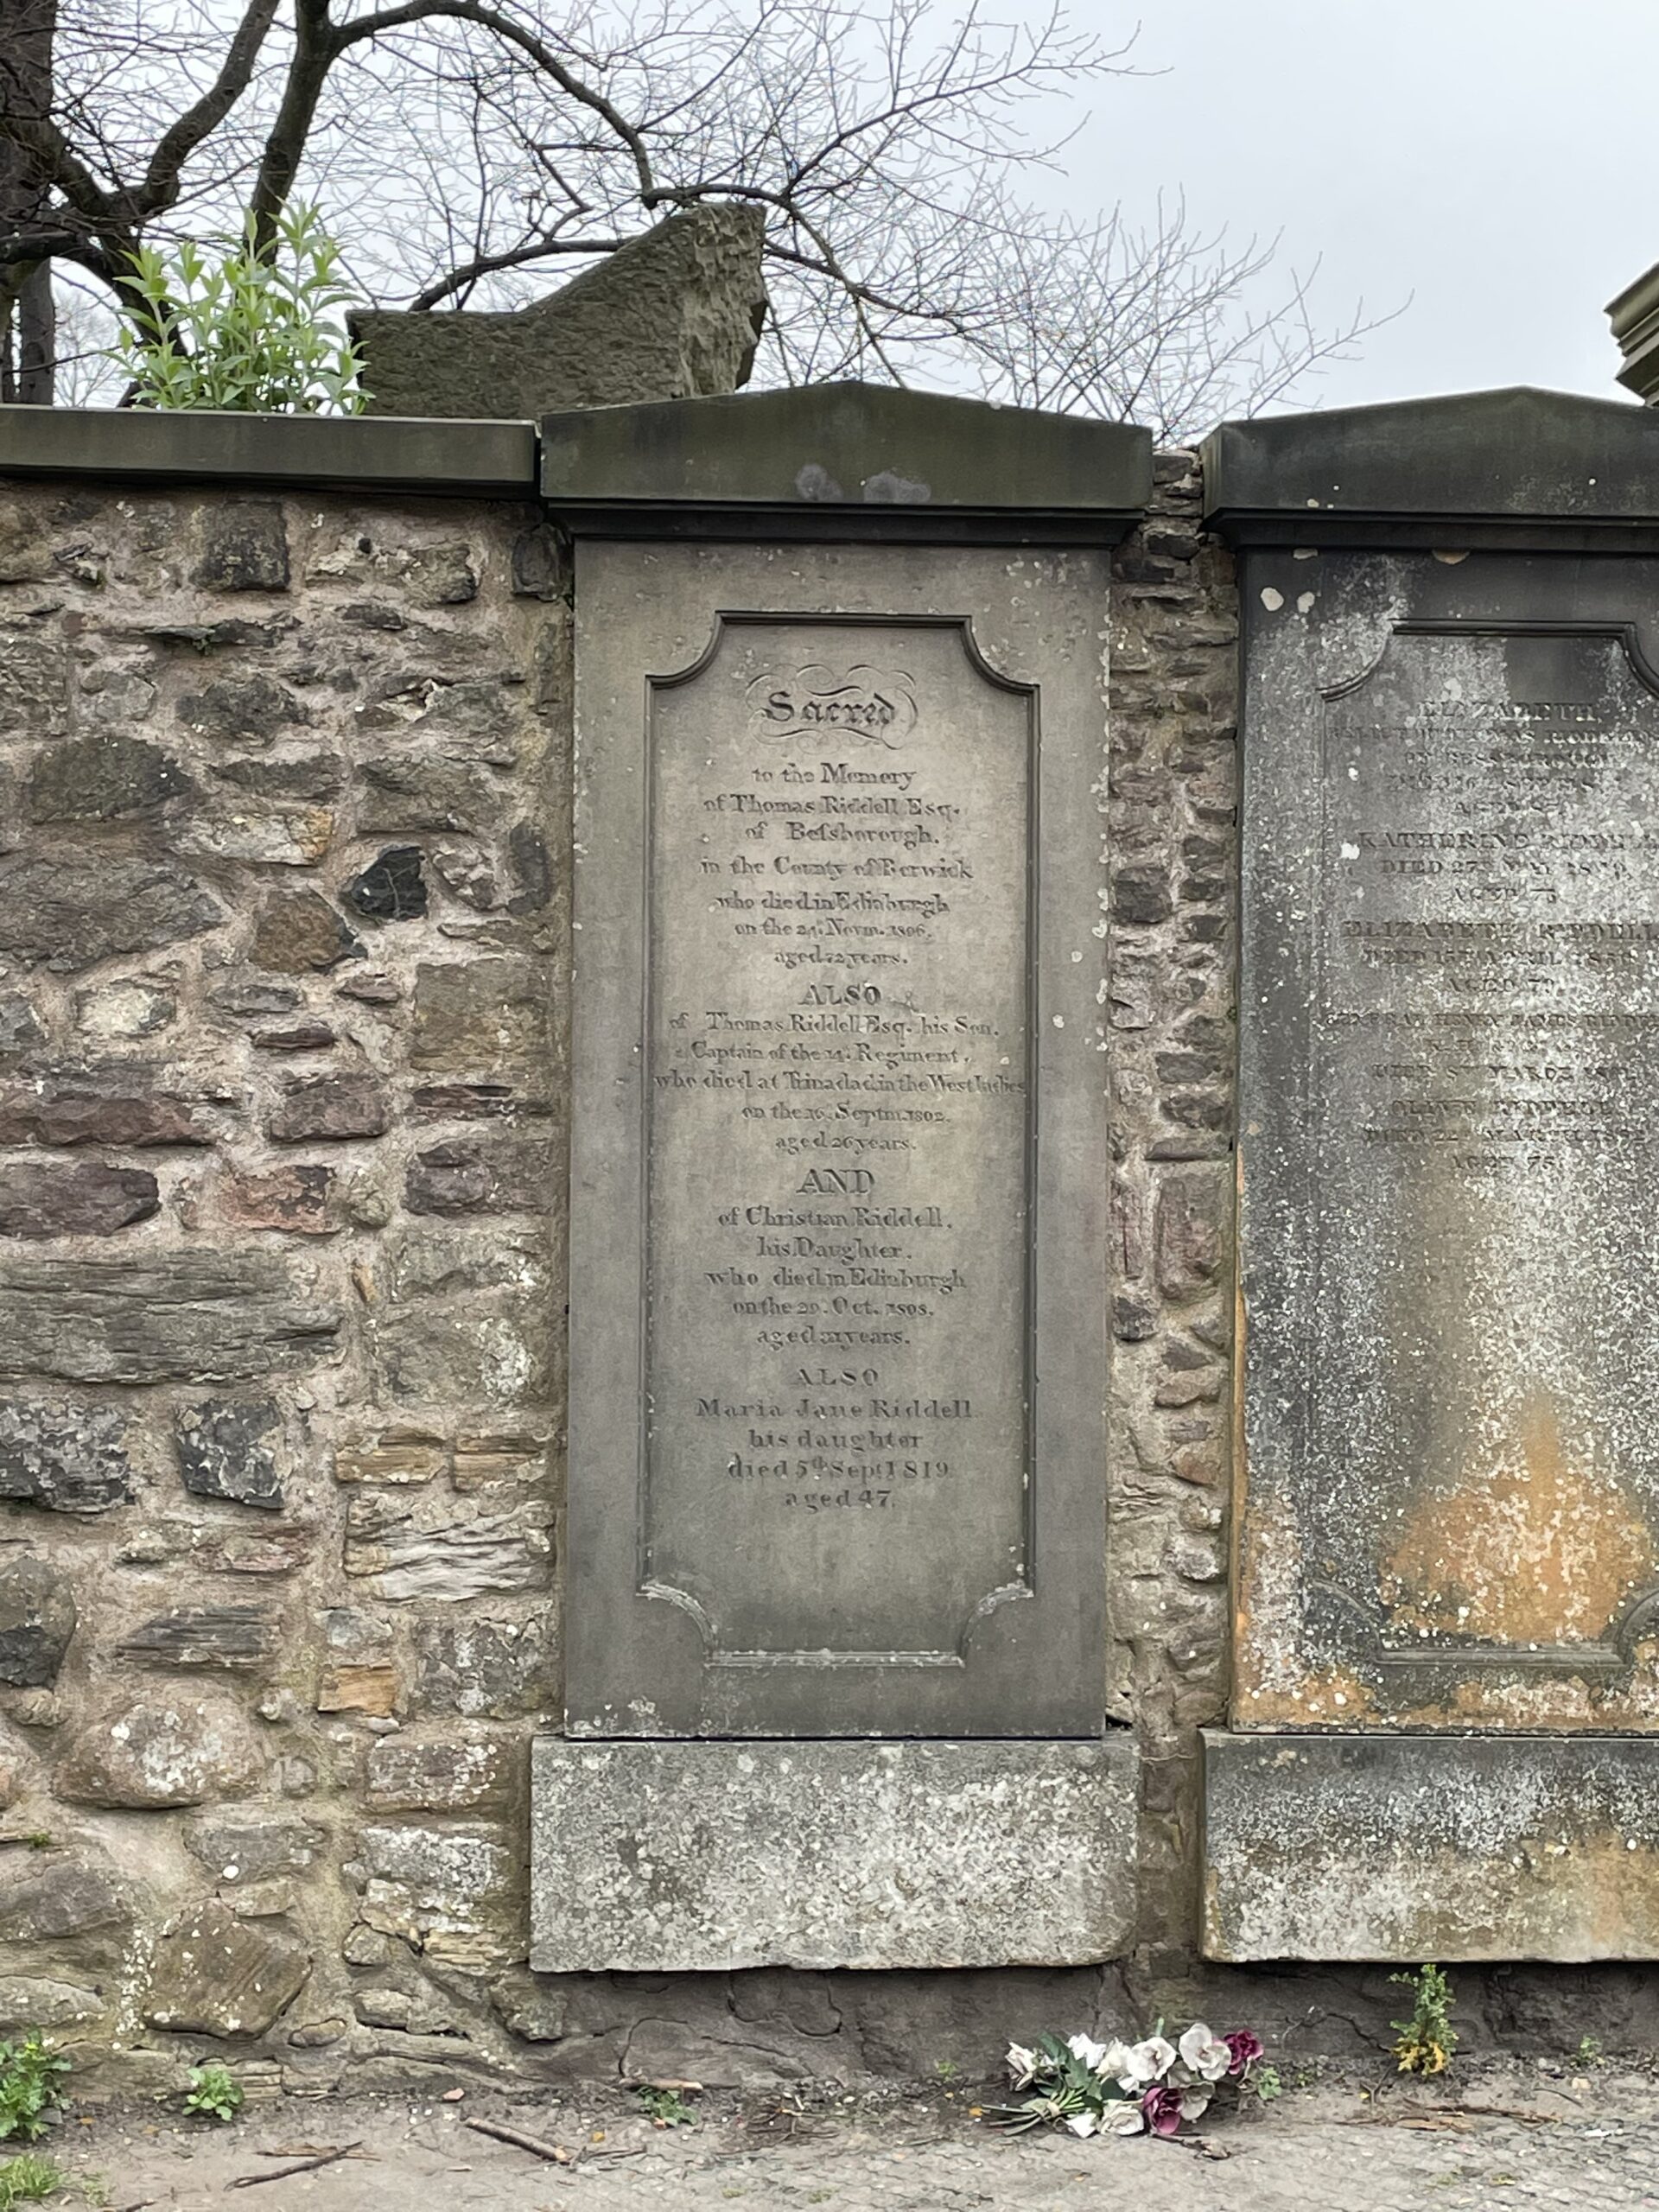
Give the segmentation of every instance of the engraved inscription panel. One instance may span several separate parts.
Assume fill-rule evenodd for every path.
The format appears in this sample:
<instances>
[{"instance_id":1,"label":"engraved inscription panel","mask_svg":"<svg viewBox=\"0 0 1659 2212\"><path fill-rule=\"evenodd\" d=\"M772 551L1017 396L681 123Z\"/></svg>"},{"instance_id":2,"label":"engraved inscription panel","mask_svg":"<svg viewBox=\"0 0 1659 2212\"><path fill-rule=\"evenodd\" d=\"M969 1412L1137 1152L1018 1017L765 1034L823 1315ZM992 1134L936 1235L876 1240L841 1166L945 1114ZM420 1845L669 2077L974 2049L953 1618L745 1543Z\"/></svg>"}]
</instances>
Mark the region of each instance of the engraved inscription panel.
<instances>
[{"instance_id":1,"label":"engraved inscription panel","mask_svg":"<svg viewBox=\"0 0 1659 2212\"><path fill-rule=\"evenodd\" d=\"M1659 1170L1659 702L1634 636L1623 626L1446 619L1397 620L1372 666L1326 689L1310 731L1318 804L1300 887L1287 894L1277 950L1259 936L1251 958L1253 1018L1268 1028L1247 1102L1245 1185L1265 1116L1274 1129L1262 1179L1290 1230L1272 1302L1301 1317L1294 1346L1260 1298L1249 1401L1252 1446L1239 1718L1279 1724L1476 1719L1503 1725L1644 1725L1643 1640L1659 1573L1659 1245L1650 1231ZM1287 1578L1301 1586L1295 1657L1281 1642ZM1268 1206L1245 1223L1249 1257L1272 1244ZM1284 1437L1294 1436L1292 1490L1276 1491Z\"/></svg>"},{"instance_id":2,"label":"engraved inscription panel","mask_svg":"<svg viewBox=\"0 0 1659 2212\"><path fill-rule=\"evenodd\" d=\"M982 664L963 622L788 620L727 614L696 668L650 687L645 1120L646 1306L639 1587L695 1613L711 1662L832 1664L875 1654L953 1663L976 1613L1021 1587L1027 1573L1034 697Z\"/></svg>"}]
</instances>

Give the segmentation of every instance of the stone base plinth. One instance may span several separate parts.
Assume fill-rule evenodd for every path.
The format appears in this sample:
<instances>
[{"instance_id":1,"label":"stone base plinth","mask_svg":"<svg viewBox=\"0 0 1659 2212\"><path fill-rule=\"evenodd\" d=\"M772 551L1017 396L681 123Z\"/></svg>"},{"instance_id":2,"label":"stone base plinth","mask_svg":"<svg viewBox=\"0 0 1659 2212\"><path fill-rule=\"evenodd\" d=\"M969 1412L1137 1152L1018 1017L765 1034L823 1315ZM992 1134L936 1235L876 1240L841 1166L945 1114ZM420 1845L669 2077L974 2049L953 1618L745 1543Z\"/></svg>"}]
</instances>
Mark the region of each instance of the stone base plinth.
<instances>
[{"instance_id":1,"label":"stone base plinth","mask_svg":"<svg viewBox=\"0 0 1659 2212\"><path fill-rule=\"evenodd\" d=\"M544 1737L535 1745L532 1801L532 1964L538 1971L721 1971L754 1967L909 1968L1093 1963L1126 1949L1133 1923L1136 1784L1135 1748L1128 1734L1087 1741L585 1742Z\"/></svg>"},{"instance_id":2,"label":"stone base plinth","mask_svg":"<svg viewBox=\"0 0 1659 2212\"><path fill-rule=\"evenodd\" d=\"M1304 1734L1208 1732L1205 1738L1205 1954L1220 1961L1548 1961L1565 1962L1659 1959L1659 1738L1614 1737Z\"/></svg>"}]
</instances>

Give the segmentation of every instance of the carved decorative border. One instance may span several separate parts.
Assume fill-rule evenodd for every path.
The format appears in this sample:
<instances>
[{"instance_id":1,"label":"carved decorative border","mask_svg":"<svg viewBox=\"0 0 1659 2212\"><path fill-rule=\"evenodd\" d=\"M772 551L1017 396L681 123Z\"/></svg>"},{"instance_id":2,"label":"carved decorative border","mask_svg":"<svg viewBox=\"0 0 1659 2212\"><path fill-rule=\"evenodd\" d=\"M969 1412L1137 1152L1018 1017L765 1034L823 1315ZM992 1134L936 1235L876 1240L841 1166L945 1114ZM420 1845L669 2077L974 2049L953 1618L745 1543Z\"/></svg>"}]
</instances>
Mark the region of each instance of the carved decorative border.
<instances>
[{"instance_id":1,"label":"carved decorative border","mask_svg":"<svg viewBox=\"0 0 1659 2212\"><path fill-rule=\"evenodd\" d=\"M782 1666L820 1670L857 1667L962 1669L975 1625L1001 1605L1029 1598L1033 1589L1037 1499L1036 1431L1038 1377L1036 1366L1037 1150L1039 1075L1040 779L1039 687L1004 675L989 662L976 641L971 618L908 613L813 613L724 608L715 613L706 645L684 668L645 678L644 852L653 853L658 817L659 750L655 705L660 693L690 684L714 666L729 633L742 627L842 631L925 631L956 634L971 671L989 686L1027 702L1026 954L1024 969L1026 1076L1021 1357L1025 1473L1020 1504L1026 1572L1024 1579L988 1590L974 1605L952 1651L721 1650L716 1626L694 1594L652 1576L647 1547L651 1461L647 1387L652 1363L651 1217L656 1156L652 1143L653 1087L649 1078L657 1010L656 873L648 864L643 871L641 1033L640 1159L640 1321L639 1332L638 1436L634 1497L637 1594L677 1607L696 1620L709 1667L768 1669Z\"/></svg>"}]
</instances>

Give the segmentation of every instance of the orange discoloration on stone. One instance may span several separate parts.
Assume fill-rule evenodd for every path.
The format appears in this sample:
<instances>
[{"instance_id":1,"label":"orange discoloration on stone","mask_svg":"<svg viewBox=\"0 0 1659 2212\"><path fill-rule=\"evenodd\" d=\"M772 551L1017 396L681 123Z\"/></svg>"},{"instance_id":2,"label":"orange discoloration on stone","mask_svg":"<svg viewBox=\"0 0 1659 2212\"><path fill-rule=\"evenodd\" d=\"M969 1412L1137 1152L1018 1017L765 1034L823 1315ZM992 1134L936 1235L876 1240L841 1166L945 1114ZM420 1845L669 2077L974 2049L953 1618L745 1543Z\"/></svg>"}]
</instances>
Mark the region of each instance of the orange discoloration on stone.
<instances>
[{"instance_id":1,"label":"orange discoloration on stone","mask_svg":"<svg viewBox=\"0 0 1659 2212\"><path fill-rule=\"evenodd\" d=\"M1338 1669L1304 1675L1288 1687L1241 1689L1236 1699L1236 1722L1240 1726L1350 1728L1360 1723L1388 1722L1389 1716L1379 1709L1375 1689L1354 1674Z\"/></svg>"},{"instance_id":2,"label":"orange discoloration on stone","mask_svg":"<svg viewBox=\"0 0 1659 2212\"><path fill-rule=\"evenodd\" d=\"M1594 1640L1606 1635L1632 1591L1655 1577L1653 1532L1617 1487L1564 1445L1558 1410L1548 1396L1538 1392L1526 1407L1512 1443L1496 1465L1423 1497L1385 1566L1381 1588L1398 1628L1459 1634L1500 1643L1556 1644Z\"/></svg>"}]
</instances>

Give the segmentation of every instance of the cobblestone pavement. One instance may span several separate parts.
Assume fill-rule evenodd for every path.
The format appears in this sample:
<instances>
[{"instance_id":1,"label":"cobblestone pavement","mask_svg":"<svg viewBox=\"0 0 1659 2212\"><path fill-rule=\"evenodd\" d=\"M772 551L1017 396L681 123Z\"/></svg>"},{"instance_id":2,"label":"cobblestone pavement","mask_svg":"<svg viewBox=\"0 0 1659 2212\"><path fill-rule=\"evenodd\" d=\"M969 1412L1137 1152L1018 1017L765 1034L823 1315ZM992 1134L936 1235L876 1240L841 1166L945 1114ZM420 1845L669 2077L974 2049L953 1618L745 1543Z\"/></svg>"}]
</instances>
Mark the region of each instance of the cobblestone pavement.
<instances>
[{"instance_id":1,"label":"cobblestone pavement","mask_svg":"<svg viewBox=\"0 0 1659 2212\"><path fill-rule=\"evenodd\" d=\"M335 2099L265 2103L232 2128L181 2124L123 2113L71 2120L52 2146L62 2164L118 2212L200 2212L238 2202L252 2212L636 2212L663 2206L682 2212L1437 2212L1437 2209L1570 2205L1605 2212L1659 2206L1659 2082L1651 2075L1601 2073L1583 2078L1506 2069L1437 2094L1386 2086L1370 2096L1353 2077L1291 2093L1260 2118L1225 2120L1205 2139L1211 2152L1153 2143L995 2136L938 2090L912 2101L792 2108L771 2096L712 2101L696 2127L653 2131L626 2096L469 2094L460 2104ZM462 2114L493 2118L582 2154L571 2171L467 2129ZM230 2183L315 2151L354 2142L362 2147L350 2158L226 2198Z\"/></svg>"}]
</instances>

